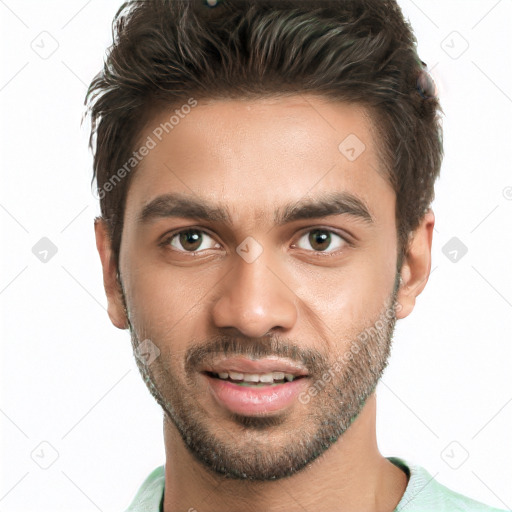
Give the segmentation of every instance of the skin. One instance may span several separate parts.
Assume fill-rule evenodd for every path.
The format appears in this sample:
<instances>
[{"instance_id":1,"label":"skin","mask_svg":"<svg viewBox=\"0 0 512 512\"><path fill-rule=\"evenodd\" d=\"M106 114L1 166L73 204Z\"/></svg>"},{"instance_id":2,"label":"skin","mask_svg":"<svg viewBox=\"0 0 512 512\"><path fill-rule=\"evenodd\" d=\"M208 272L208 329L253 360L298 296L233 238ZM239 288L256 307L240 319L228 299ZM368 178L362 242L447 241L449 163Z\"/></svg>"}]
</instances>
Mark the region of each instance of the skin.
<instances>
[{"instance_id":1,"label":"skin","mask_svg":"<svg viewBox=\"0 0 512 512\"><path fill-rule=\"evenodd\" d=\"M384 171L369 114L359 105L335 102L310 94L283 98L201 101L142 161L128 190L117 280L106 224L99 218L95 224L97 246L101 259L110 320L119 329L130 329L134 351L142 340L150 339L161 353L150 365L136 360L147 386L164 411L164 436L166 453L164 511L292 510L393 512L407 486L407 475L380 454L376 437L376 399L374 387L387 362L394 322L409 315L429 276L434 215L430 209L411 236L408 251L397 274L396 197ZM234 418L213 401L205 378L185 364L187 355L202 347L228 347L241 353L282 354L286 347L294 347L313 378L350 352L357 342L363 349L338 371L330 384L306 404L298 403L273 418L276 424L264 426L260 417ZM274 225L274 211L290 202L332 191L350 192L367 204L373 224L347 214L295 221L283 226ZM228 208L234 224L181 218L158 218L144 225L137 224L137 216L146 204L160 194L176 192ZM367 146L358 158L350 162L337 147L350 134L355 134ZM235 250L250 235L264 250L257 259L248 264ZM171 234L187 228L207 230L201 242L187 246L179 236L159 247ZM333 433L336 439L313 456L300 442ZM319 249L306 235L321 227L334 237ZM377 333L362 344L360 335L376 324L384 311L394 311ZM143 141L170 113L162 111L141 135ZM376 368L367 368L364 349L375 356ZM194 447L184 441L184 431L199 443ZM339 423L321 427L321 420L339 419ZM310 354L318 357L316 366L307 358ZM357 393L367 399L362 403L355 399ZM297 463L303 456L308 459L306 465ZM219 459L211 460L215 449Z\"/></svg>"}]
</instances>

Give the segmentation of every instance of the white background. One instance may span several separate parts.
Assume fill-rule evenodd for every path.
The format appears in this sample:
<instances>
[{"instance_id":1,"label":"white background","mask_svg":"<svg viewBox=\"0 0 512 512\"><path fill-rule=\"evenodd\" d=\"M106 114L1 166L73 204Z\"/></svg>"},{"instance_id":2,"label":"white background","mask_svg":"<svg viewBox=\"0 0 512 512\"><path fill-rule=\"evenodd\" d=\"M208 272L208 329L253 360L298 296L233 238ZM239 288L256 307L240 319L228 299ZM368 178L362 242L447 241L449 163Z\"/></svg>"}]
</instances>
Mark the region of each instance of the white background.
<instances>
[{"instance_id":1,"label":"white background","mask_svg":"<svg viewBox=\"0 0 512 512\"><path fill-rule=\"evenodd\" d=\"M162 414L141 379L133 359L128 331L117 330L108 319L99 258L95 247L93 219L100 209L91 193L92 157L88 150L88 124L80 125L87 85L100 69L111 38L111 22L121 0L26 1L0 0L2 62L0 67L1 147L0 219L2 236L0 286L2 370L0 406L1 452L0 511L123 511L147 475L164 461ZM512 406L511 365L512 297L512 176L510 161L512 115L511 0L400 0L418 38L420 56L428 65L437 83L444 111L445 157L433 207L436 215L432 275L411 317L398 322L390 364L378 389L378 438L382 453L423 465L439 481L461 493L502 509L512 507ZM46 264L38 261L31 248L43 237L48 237L59 250ZM441 250L455 236L467 246L468 252L454 264ZM33 49L43 37L46 51L59 44L55 52L44 60ZM38 465L51 463L54 449L59 456L47 470Z\"/></svg>"}]
</instances>

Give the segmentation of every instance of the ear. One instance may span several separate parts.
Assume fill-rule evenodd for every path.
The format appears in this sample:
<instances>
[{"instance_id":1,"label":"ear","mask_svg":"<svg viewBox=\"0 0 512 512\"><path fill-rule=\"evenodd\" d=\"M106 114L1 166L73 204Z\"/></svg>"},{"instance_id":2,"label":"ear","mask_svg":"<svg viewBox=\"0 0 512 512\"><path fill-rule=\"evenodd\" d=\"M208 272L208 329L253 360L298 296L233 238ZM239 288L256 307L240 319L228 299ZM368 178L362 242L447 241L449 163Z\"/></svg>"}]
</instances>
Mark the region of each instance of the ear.
<instances>
[{"instance_id":1,"label":"ear","mask_svg":"<svg viewBox=\"0 0 512 512\"><path fill-rule=\"evenodd\" d=\"M401 279L401 284L398 291L397 300L401 307L397 308L396 319L404 318L410 314L415 306L416 298L423 290L428 280L431 267L431 251L433 231L435 220L434 214L432 210L428 209L419 226L411 235L400 273Z\"/></svg>"},{"instance_id":2,"label":"ear","mask_svg":"<svg viewBox=\"0 0 512 512\"><path fill-rule=\"evenodd\" d=\"M97 249L100 256L103 272L103 281L108 303L108 307L107 311L110 319L113 324L120 329L128 329L128 324L124 302L121 288L117 279L117 268L114 260L112 254L111 242L106 222L102 217L96 217L94 225L95 231Z\"/></svg>"}]
</instances>

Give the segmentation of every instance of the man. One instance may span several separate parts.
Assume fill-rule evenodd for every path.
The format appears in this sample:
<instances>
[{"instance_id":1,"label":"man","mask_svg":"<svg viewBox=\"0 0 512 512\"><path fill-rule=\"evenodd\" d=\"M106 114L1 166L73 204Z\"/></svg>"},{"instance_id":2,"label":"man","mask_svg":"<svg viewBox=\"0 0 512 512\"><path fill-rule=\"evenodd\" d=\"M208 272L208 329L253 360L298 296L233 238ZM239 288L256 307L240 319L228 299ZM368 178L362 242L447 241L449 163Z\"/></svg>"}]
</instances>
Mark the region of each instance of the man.
<instances>
[{"instance_id":1,"label":"man","mask_svg":"<svg viewBox=\"0 0 512 512\"><path fill-rule=\"evenodd\" d=\"M116 16L116 37L103 71L92 83L87 96L92 118L91 148L95 142L94 172L102 214L95 222L97 246L101 259L110 320L117 328L130 330L134 354L147 387L164 411L165 466L158 467L143 484L128 511L323 511L356 512L494 510L445 488L421 467L399 458L383 458L377 447L375 388L387 364L395 322L410 314L429 277L434 216L430 207L443 156L436 90L417 54L414 35L394 1L148 0L124 4Z\"/></svg>"}]
</instances>

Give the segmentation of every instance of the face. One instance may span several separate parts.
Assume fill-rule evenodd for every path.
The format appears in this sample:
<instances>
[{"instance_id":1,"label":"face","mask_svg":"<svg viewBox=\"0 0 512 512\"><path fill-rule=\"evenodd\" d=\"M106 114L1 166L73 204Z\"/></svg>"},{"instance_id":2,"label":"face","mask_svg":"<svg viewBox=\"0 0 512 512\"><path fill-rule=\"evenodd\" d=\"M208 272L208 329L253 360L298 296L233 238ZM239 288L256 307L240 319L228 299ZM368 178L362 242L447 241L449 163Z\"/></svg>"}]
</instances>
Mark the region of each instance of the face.
<instances>
[{"instance_id":1,"label":"face","mask_svg":"<svg viewBox=\"0 0 512 512\"><path fill-rule=\"evenodd\" d=\"M173 113L163 112L140 137L144 141L151 136L156 143L134 174L127 196L119 265L123 300L136 356L144 349L150 356L137 358L137 364L149 389L193 456L211 470L237 479L270 480L294 474L316 458L346 431L375 387L387 363L398 303L397 245L394 191L386 179L367 111L353 104L333 103L319 97L302 95L283 99L231 100L199 103L158 141L153 131ZM125 310L114 302L111 318L121 318ZM236 383L242 378L260 383Z\"/></svg>"}]
</instances>

